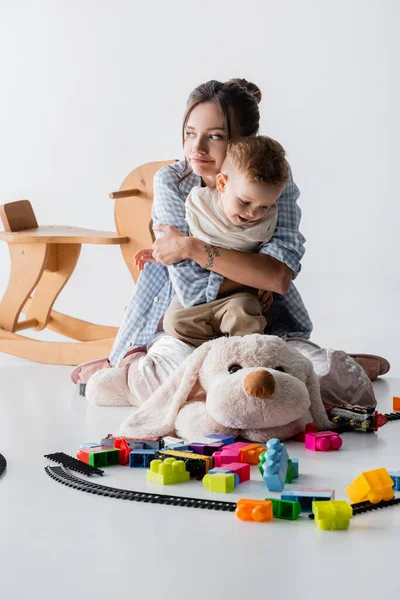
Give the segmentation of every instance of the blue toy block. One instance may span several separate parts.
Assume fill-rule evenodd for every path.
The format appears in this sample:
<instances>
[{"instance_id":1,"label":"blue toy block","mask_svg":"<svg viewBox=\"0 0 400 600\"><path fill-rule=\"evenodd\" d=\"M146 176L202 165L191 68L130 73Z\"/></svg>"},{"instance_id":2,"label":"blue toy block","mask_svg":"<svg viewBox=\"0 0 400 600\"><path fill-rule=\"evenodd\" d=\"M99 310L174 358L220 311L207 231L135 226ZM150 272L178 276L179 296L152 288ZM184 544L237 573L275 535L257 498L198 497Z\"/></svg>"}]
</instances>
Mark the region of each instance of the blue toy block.
<instances>
[{"instance_id":1,"label":"blue toy block","mask_svg":"<svg viewBox=\"0 0 400 600\"><path fill-rule=\"evenodd\" d=\"M222 468L223 467L217 467L208 471L208 474L224 473L227 474L234 474L234 477L235 487L239 485L240 481L239 476L231 470Z\"/></svg>"},{"instance_id":2,"label":"blue toy block","mask_svg":"<svg viewBox=\"0 0 400 600\"><path fill-rule=\"evenodd\" d=\"M313 491L290 490L282 493L281 496L281 500L290 501L296 501L300 503L302 508L302 512L312 513L312 504L315 500L316 502L323 501L330 501L334 500L335 496L334 491L325 492Z\"/></svg>"},{"instance_id":3,"label":"blue toy block","mask_svg":"<svg viewBox=\"0 0 400 600\"><path fill-rule=\"evenodd\" d=\"M267 442L267 449L265 455L265 461L263 465L263 479L269 491L282 491L284 487L287 473L289 457L285 446L278 439L274 438Z\"/></svg>"},{"instance_id":4,"label":"blue toy block","mask_svg":"<svg viewBox=\"0 0 400 600\"><path fill-rule=\"evenodd\" d=\"M189 449L187 444L177 443L175 444L173 444L165 446L165 449L177 450L179 451L192 452Z\"/></svg>"},{"instance_id":5,"label":"blue toy block","mask_svg":"<svg viewBox=\"0 0 400 600\"><path fill-rule=\"evenodd\" d=\"M393 487L394 491L400 491L400 472L398 471L389 471L389 475L392 479L394 483Z\"/></svg>"},{"instance_id":6,"label":"blue toy block","mask_svg":"<svg viewBox=\"0 0 400 600\"><path fill-rule=\"evenodd\" d=\"M228 436L216 434L209 434L204 437L209 438L216 440L220 440L224 445L229 445L234 443L235 442L235 438L231 436Z\"/></svg>"},{"instance_id":7,"label":"blue toy block","mask_svg":"<svg viewBox=\"0 0 400 600\"><path fill-rule=\"evenodd\" d=\"M129 467L134 468L148 468L152 460L156 458L156 451L149 449L140 449L136 450L132 450L129 455Z\"/></svg>"},{"instance_id":8,"label":"blue toy block","mask_svg":"<svg viewBox=\"0 0 400 600\"><path fill-rule=\"evenodd\" d=\"M291 458L291 461L294 468L295 468L296 474L294 478L294 479L298 478L299 472L299 460L296 458Z\"/></svg>"},{"instance_id":9,"label":"blue toy block","mask_svg":"<svg viewBox=\"0 0 400 600\"><path fill-rule=\"evenodd\" d=\"M85 443L80 446L80 449L87 449L99 447L101 445L98 441L97 443L93 442L87 442L89 443Z\"/></svg>"}]
</instances>

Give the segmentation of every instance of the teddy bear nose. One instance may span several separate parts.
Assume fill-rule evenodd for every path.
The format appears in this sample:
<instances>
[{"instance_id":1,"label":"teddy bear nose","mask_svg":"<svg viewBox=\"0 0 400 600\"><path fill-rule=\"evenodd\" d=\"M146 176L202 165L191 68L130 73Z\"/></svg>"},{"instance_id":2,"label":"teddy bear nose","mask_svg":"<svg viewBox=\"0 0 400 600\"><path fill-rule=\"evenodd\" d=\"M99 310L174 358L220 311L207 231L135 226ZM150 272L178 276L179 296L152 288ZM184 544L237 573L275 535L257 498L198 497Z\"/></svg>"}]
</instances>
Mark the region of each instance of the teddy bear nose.
<instances>
[{"instance_id":1,"label":"teddy bear nose","mask_svg":"<svg viewBox=\"0 0 400 600\"><path fill-rule=\"evenodd\" d=\"M257 398L269 398L274 393L275 389L275 381L273 376L268 371L262 370L254 371L250 373L245 377L244 382L244 389L247 394Z\"/></svg>"}]
</instances>

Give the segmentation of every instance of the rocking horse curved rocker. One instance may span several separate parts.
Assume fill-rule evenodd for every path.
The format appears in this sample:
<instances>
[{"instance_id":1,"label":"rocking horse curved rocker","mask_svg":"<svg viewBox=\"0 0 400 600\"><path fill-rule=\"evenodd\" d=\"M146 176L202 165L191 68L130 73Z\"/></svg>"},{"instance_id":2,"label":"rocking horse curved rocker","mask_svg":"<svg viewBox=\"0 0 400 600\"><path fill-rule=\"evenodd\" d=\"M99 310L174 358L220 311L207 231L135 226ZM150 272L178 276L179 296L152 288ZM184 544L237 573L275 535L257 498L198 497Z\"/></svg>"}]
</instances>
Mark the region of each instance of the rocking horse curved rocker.
<instances>
[{"instance_id":1,"label":"rocking horse curved rocker","mask_svg":"<svg viewBox=\"0 0 400 600\"><path fill-rule=\"evenodd\" d=\"M123 181L118 192L110 193L110 198L115 200L114 216L117 233L66 226L39 226L30 202L25 200L10 203L0 206L0 215L5 231L0 233L0 239L8 244L11 264L9 282L0 304L0 352L43 363L69 365L74 365L108 355L119 328L94 324L54 311L53 306L58 296L70 278L78 261L82 244L120 245L124 260L135 282L139 274L133 263L133 255L138 249L152 245L151 212L154 174L161 168L174 162L170 160L145 164L132 171ZM19 334L21 330L32 329L41 332L45 327L75 341L48 342L30 338ZM25 314L25 319L20 320L21 313Z\"/></svg>"}]
</instances>

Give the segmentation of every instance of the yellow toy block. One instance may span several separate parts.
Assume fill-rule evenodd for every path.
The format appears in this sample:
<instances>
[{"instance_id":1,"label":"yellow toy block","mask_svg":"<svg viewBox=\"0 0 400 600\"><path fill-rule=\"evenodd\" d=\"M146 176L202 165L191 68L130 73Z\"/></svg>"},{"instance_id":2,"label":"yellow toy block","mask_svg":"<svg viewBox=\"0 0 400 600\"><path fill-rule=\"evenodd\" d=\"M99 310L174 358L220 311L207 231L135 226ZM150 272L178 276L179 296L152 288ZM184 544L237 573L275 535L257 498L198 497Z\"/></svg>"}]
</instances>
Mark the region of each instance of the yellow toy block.
<instances>
[{"instance_id":1,"label":"yellow toy block","mask_svg":"<svg viewBox=\"0 0 400 600\"><path fill-rule=\"evenodd\" d=\"M211 491L221 493L226 493L233 492L235 488L235 477L233 473L229 474L225 473L217 473L213 474L208 474L204 476L203 481L203 485Z\"/></svg>"},{"instance_id":2,"label":"yellow toy block","mask_svg":"<svg viewBox=\"0 0 400 600\"><path fill-rule=\"evenodd\" d=\"M151 482L163 485L168 485L190 481L190 474L186 469L186 464L182 461L176 460L172 457L164 460L165 461L157 460L150 461L150 469L146 471L146 479Z\"/></svg>"},{"instance_id":3,"label":"yellow toy block","mask_svg":"<svg viewBox=\"0 0 400 600\"><path fill-rule=\"evenodd\" d=\"M363 472L347 487L346 492L351 502L355 503L367 501L376 504L383 500L387 501L392 499L394 496L394 492L393 488L394 482L385 468L381 468L379 469Z\"/></svg>"},{"instance_id":4,"label":"yellow toy block","mask_svg":"<svg viewBox=\"0 0 400 600\"><path fill-rule=\"evenodd\" d=\"M353 509L347 501L316 501L312 503L312 511L315 517L315 521L318 528L322 530L344 530L348 529L350 520L353 515Z\"/></svg>"}]
</instances>

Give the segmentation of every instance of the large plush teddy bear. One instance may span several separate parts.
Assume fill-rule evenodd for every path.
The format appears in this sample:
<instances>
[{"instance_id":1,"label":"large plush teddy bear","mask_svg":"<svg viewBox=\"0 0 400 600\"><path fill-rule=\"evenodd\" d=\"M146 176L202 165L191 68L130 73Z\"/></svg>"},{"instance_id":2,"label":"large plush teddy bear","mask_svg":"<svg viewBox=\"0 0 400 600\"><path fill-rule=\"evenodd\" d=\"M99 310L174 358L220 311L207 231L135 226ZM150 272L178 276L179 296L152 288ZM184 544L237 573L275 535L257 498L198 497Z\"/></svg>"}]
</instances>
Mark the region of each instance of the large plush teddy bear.
<instances>
[{"instance_id":1,"label":"large plush teddy bear","mask_svg":"<svg viewBox=\"0 0 400 600\"><path fill-rule=\"evenodd\" d=\"M191 353L158 389L131 415L122 423L121 434L135 437L175 435L189 440L208 433L215 433L239 436L252 441L265 442L272 437L287 439L302 431L307 423L314 421L320 430L332 427L321 399L319 382L311 361L279 337L254 334L242 337L224 337L205 343Z\"/></svg>"}]
</instances>

